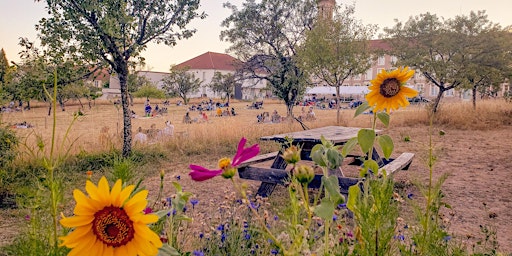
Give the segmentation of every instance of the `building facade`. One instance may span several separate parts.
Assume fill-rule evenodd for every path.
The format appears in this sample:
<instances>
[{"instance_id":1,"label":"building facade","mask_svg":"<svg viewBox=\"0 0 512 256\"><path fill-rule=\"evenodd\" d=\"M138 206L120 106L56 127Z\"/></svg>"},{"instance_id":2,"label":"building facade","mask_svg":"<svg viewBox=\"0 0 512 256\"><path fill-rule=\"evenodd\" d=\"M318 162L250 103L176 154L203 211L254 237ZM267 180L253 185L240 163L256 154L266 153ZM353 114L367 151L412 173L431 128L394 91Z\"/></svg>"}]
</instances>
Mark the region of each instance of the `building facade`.
<instances>
[{"instance_id":1,"label":"building facade","mask_svg":"<svg viewBox=\"0 0 512 256\"><path fill-rule=\"evenodd\" d=\"M212 80L216 72L219 72L223 74L233 74L235 73L240 62L239 60L227 54L211 52L207 52L175 66L176 68L188 68L188 72L194 73L195 77L201 79L201 85L199 91L189 95L192 98L202 97L215 98L219 98L225 96L213 91L210 86ZM264 98L266 96L266 84L264 81L252 80L244 80L235 86L235 93L234 97L238 99L251 100L258 100Z\"/></svg>"}]
</instances>

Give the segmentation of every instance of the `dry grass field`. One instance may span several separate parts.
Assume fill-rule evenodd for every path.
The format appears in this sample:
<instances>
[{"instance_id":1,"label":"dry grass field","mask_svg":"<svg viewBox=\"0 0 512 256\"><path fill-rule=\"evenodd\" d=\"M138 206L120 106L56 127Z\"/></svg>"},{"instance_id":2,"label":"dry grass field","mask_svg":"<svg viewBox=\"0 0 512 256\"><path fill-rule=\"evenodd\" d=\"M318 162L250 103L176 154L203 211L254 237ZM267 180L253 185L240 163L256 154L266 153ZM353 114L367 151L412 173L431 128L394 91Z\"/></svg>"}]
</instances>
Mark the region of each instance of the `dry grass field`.
<instances>
[{"instance_id":1,"label":"dry grass field","mask_svg":"<svg viewBox=\"0 0 512 256\"><path fill-rule=\"evenodd\" d=\"M501 251L512 252L512 210L512 104L501 101L479 101L475 111L469 102L453 103L442 103L441 111L436 115L431 131L437 160L433 170L435 179L446 172L449 176L443 187L446 202L453 207L444 212L449 230L455 232L462 241L471 242L480 236L480 225L486 225L496 229ZM141 172L145 177L144 185L150 190L150 197L157 194L160 168L166 171L166 194L172 193L169 183L179 177L184 189L203 199L197 207L206 217L231 190L231 184L219 178L199 183L191 181L188 175L188 164L193 163L214 168L218 159L236 150L236 144L241 137L247 137L250 143L260 143L263 153L277 150L280 146L270 142L257 141L260 136L303 129L298 123L262 124L257 123L256 115L264 111L272 112L275 108L282 115L286 114L284 104L270 100L265 102L262 109L258 110L245 108L251 102L236 102L232 104L239 115L228 117L215 117L213 112L208 112L210 122L204 123L183 124L182 119L188 106L168 105L168 113L162 116L132 119L132 132L141 127L148 130L153 123L160 130L168 119L175 125L175 136L168 140L154 141L146 145L136 147L150 150L154 148L168 153L170 157ZM409 170L397 173L395 179L405 189L414 194L413 182L425 182L429 179L426 161L429 138L429 120L425 106L413 106L392 113L390 127L378 127L395 140L395 155L404 152L414 152L416 156ZM107 150L110 142L117 148L121 148L122 114L111 102L98 102L90 109L86 107L83 111L85 115L78 118L70 131L69 137L77 140L71 152L98 152ZM52 133L52 118L47 115L47 107L34 103L34 108L30 111L11 113L5 113L1 116L3 124L13 124L25 121L35 126L28 129L15 129L19 136L26 137L29 144L34 138L29 134L39 134L48 142ZM23 218L9 210L1 209L0 214L0 246L11 241ZM71 105L64 111L57 110L57 137L60 144L63 135L72 119L72 113L78 110L79 105ZM336 110L314 109L318 120L305 123L311 128L336 124ZM353 119L354 110L342 109L342 126L370 127L370 115L362 115ZM139 100L132 109L137 113L143 113L143 100ZM110 140L101 139L101 129L108 128ZM255 189L258 184L250 181L251 189ZM294 112L299 114L301 107L295 107ZM439 136L439 130L445 131L445 136ZM193 119L199 112L190 112ZM404 141L405 136L411 138L409 142ZM152 99L153 104L161 101Z\"/></svg>"}]
</instances>

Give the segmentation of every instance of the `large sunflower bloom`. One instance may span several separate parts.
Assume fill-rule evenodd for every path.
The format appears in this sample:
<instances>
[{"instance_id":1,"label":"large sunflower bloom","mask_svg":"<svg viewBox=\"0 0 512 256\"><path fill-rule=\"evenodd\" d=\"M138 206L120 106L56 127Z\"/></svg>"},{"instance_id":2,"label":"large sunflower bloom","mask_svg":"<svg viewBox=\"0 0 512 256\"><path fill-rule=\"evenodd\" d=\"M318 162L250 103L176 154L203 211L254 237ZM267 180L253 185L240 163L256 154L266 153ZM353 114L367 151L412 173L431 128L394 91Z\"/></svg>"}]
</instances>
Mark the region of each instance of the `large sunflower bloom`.
<instances>
[{"instance_id":1,"label":"large sunflower bloom","mask_svg":"<svg viewBox=\"0 0 512 256\"><path fill-rule=\"evenodd\" d=\"M61 219L60 223L65 227L75 229L66 236L59 238L63 241L61 245L72 249L68 255L107 255L111 256L146 255L156 255L162 244L157 234L150 230L147 225L158 220L157 215L142 213L147 204L146 198L148 194L147 190L140 191L130 198L130 195L134 189L133 185L122 188L121 180L117 180L111 191L106 178L102 177L97 186L87 179L86 186L87 196L81 191L76 188L73 192L76 203L74 210L74 216Z\"/></svg>"},{"instance_id":2,"label":"large sunflower bloom","mask_svg":"<svg viewBox=\"0 0 512 256\"><path fill-rule=\"evenodd\" d=\"M407 98L412 98L418 95L417 91L404 85L414 74L414 70L410 70L406 67L404 68L399 68L390 72L384 70L378 74L376 78L371 81L372 85L368 87L370 91L366 96L369 105L373 107L375 112L382 110L386 110L388 113L392 110L398 109L400 106L405 107L409 105Z\"/></svg>"}]
</instances>

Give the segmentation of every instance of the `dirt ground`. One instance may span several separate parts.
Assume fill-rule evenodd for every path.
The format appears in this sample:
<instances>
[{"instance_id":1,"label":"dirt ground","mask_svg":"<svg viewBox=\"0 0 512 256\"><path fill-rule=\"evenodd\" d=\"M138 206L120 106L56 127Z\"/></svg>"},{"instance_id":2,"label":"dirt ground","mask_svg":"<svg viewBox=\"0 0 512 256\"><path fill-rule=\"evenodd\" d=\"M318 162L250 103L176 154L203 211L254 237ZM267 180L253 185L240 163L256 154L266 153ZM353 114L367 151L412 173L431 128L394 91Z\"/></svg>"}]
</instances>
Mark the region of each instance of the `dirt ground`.
<instances>
[{"instance_id":1,"label":"dirt ground","mask_svg":"<svg viewBox=\"0 0 512 256\"><path fill-rule=\"evenodd\" d=\"M433 172L434 180L446 172L449 176L443 186L443 191L446 203L451 205L452 209L445 212L449 225L449 230L463 238L467 238L472 241L481 236L480 225L489 226L495 228L500 246L500 251L512 253L512 175L512 126L503 126L486 131L443 129L445 136L438 136L438 130L434 130L433 142L436 159ZM421 126L415 127L391 127L384 131L393 138L395 143L395 155L404 152L412 152L416 154L415 158L409 170L397 172L394 179L404 184L410 184L415 181L428 182L429 172L425 161L428 150L429 134L428 127ZM217 206L218 199L224 199L231 189L231 184L219 178L199 183L190 180L187 166L191 163L209 165L206 161L190 156L189 160L185 158L180 162L174 162L163 168L170 172L166 176L166 182L174 181L178 177L185 190L190 191L200 198L208 197L208 203L201 204L199 209L204 215L208 215L212 208ZM6 232L0 232L0 245L10 242L22 221L20 215L9 210L0 209L0 229ZM159 182L158 174L145 179L146 186L150 191L150 195L156 194ZM335 111L317 111L317 116L335 119ZM172 117L175 123L180 123L181 113ZM259 184L255 182L250 182L250 188L255 190ZM255 112L251 112L249 118L255 124ZM16 121L12 116L4 117L4 121ZM405 136L409 136L412 141L406 142L401 139ZM87 125L84 120L80 125L87 130ZM93 122L94 130L99 130L98 124ZM244 115L243 107L239 107L239 114ZM270 106L265 111L272 111L275 106ZM177 127L177 132L186 128ZM264 125L260 129L267 129Z\"/></svg>"}]
</instances>

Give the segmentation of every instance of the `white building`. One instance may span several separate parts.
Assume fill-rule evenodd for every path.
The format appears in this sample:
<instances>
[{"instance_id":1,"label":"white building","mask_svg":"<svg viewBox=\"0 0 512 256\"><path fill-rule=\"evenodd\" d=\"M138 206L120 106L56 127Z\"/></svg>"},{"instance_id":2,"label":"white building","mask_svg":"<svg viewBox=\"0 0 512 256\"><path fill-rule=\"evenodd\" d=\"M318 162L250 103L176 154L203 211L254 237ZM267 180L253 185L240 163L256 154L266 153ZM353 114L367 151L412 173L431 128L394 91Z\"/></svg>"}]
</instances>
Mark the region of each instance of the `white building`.
<instances>
[{"instance_id":1,"label":"white building","mask_svg":"<svg viewBox=\"0 0 512 256\"><path fill-rule=\"evenodd\" d=\"M192 98L198 97L219 98L222 96L212 91L209 85L214 77L215 72L219 72L223 74L234 74L240 62L239 60L227 54L211 52L207 52L175 66L177 68L189 68L188 72L192 72L196 77L202 80L201 86L198 92L188 95ZM234 98L248 100L258 100L264 98L266 95L266 81L246 80L235 86L235 93Z\"/></svg>"}]
</instances>

